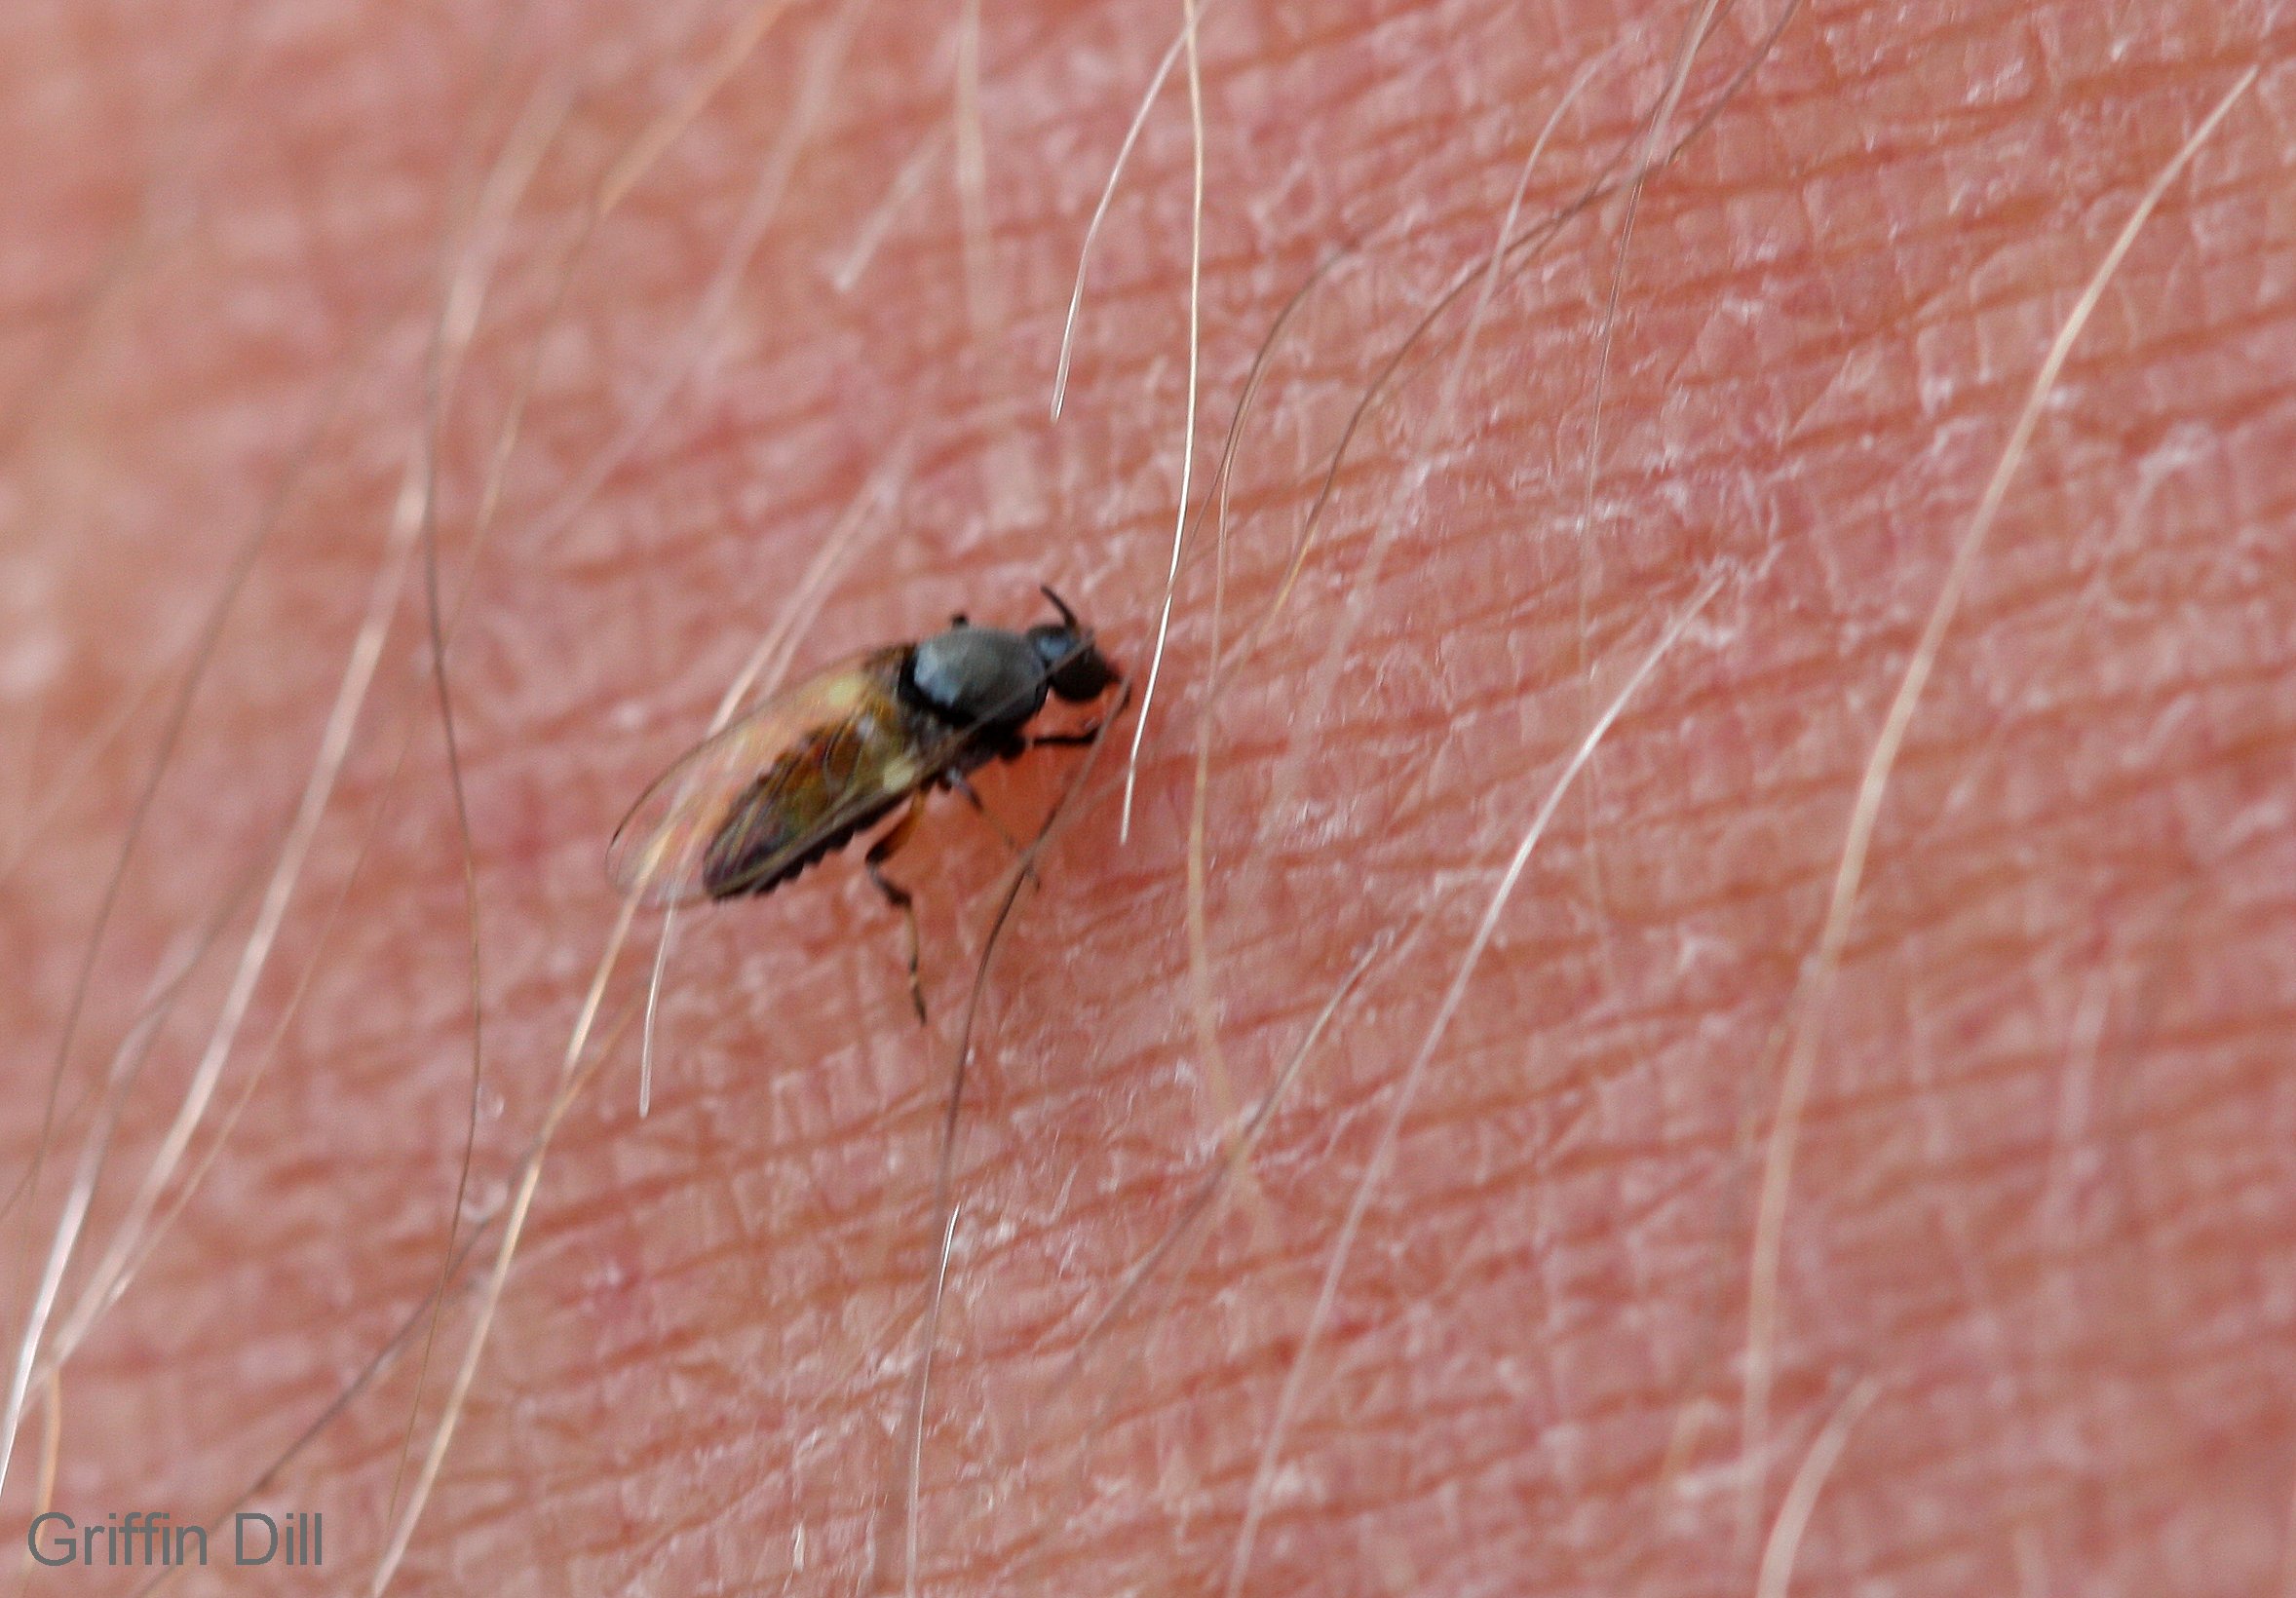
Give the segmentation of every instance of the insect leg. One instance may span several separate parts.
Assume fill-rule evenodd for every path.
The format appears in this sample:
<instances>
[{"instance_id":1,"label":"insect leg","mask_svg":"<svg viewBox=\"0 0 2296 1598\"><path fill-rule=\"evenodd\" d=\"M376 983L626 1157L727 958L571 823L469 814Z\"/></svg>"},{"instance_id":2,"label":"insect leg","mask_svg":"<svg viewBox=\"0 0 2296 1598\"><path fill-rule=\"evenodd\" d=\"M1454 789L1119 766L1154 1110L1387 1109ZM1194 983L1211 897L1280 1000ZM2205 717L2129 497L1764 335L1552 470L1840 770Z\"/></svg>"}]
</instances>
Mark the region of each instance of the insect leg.
<instances>
[{"instance_id":1,"label":"insect leg","mask_svg":"<svg viewBox=\"0 0 2296 1598\"><path fill-rule=\"evenodd\" d=\"M964 774L952 771L944 779L946 783L965 798L997 833L1000 838L1016 856L1024 854L1023 847L988 809ZM1026 867L1031 882L1038 881L1033 863Z\"/></svg>"},{"instance_id":2,"label":"insect leg","mask_svg":"<svg viewBox=\"0 0 2296 1598\"><path fill-rule=\"evenodd\" d=\"M919 974L919 939L912 895L906 889L885 877L881 868L906 842L923 809L925 793L921 789L912 796L899 820L872 844L863 858L868 876L888 901L902 913L906 925L907 971L912 1004L921 1026L927 1020Z\"/></svg>"},{"instance_id":3,"label":"insect leg","mask_svg":"<svg viewBox=\"0 0 2296 1598\"><path fill-rule=\"evenodd\" d=\"M1043 746L1082 746L1094 742L1111 720L1122 713L1129 703L1131 691L1129 683L1118 677L1119 695L1109 711L1087 726L1072 732L1033 735L1026 739L1024 748Z\"/></svg>"},{"instance_id":4,"label":"insect leg","mask_svg":"<svg viewBox=\"0 0 2296 1598\"><path fill-rule=\"evenodd\" d=\"M1130 700L1130 687L1119 677L1120 694L1110 711L1085 727L1072 732L1034 735L1027 738L1025 747L1050 746L1079 746L1091 744L1098 739L1110 720L1124 711Z\"/></svg>"}]
</instances>

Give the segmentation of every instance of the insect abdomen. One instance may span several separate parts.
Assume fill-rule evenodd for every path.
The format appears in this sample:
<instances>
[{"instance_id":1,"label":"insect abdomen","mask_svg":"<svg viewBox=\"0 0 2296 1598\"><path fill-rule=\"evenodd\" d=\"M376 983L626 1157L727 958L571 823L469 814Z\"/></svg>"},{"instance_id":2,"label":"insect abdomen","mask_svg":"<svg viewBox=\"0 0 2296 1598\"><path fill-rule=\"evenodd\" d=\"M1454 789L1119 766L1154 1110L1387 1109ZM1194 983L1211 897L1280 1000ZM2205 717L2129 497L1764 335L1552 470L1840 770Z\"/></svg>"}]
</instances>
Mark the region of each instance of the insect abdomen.
<instances>
[{"instance_id":1,"label":"insect abdomen","mask_svg":"<svg viewBox=\"0 0 2296 1598\"><path fill-rule=\"evenodd\" d=\"M818 728L787 749L733 803L706 850L702 864L702 888L712 900L765 894L842 847L891 811L914 784L914 780L889 781L884 731L865 714L851 721Z\"/></svg>"}]
</instances>

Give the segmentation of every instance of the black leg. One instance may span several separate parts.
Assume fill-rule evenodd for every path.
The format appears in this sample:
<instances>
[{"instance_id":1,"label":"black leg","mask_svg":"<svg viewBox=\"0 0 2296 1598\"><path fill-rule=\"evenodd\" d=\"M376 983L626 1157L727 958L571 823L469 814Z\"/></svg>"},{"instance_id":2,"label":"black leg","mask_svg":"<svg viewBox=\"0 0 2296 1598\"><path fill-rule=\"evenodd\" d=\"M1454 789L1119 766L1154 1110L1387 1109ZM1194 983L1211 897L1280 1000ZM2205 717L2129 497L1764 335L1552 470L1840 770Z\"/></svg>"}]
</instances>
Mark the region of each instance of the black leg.
<instances>
[{"instance_id":1,"label":"black leg","mask_svg":"<svg viewBox=\"0 0 2296 1598\"><path fill-rule=\"evenodd\" d=\"M1105 721L1095 721L1090 726L1073 732L1034 735L1028 741L1030 747L1051 746L1078 746L1091 744L1098 738L1104 725Z\"/></svg>"},{"instance_id":2,"label":"black leg","mask_svg":"<svg viewBox=\"0 0 2296 1598\"><path fill-rule=\"evenodd\" d=\"M990 811L963 774L951 771L944 780L947 784L962 795L995 831L1008 848L1016 856L1025 856L1024 847L1010 833ZM1031 882L1039 881L1032 861L1024 867Z\"/></svg>"},{"instance_id":3,"label":"black leg","mask_svg":"<svg viewBox=\"0 0 2296 1598\"><path fill-rule=\"evenodd\" d=\"M911 893L883 875L882 866L906 843L923 809L924 795L922 789L913 796L899 821L871 845L864 858L866 873L887 900L903 914L906 929L907 971L911 1001L921 1026L927 1019L919 973L920 960L919 936Z\"/></svg>"},{"instance_id":4,"label":"black leg","mask_svg":"<svg viewBox=\"0 0 2296 1598\"><path fill-rule=\"evenodd\" d=\"M1098 738L1111 719L1122 714L1130 702L1131 686L1119 678L1119 695L1108 712L1086 727L1073 732L1039 735L1027 739L1027 746L1076 746L1090 744Z\"/></svg>"}]
</instances>

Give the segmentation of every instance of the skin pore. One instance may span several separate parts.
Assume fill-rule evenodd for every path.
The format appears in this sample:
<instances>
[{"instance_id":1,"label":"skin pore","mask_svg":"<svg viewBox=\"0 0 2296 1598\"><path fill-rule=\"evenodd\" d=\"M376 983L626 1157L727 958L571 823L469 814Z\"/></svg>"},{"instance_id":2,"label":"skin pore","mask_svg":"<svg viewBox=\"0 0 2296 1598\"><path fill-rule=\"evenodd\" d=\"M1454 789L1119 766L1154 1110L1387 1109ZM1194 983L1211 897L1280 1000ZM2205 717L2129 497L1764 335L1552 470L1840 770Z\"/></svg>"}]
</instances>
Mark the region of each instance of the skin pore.
<instances>
[{"instance_id":1,"label":"skin pore","mask_svg":"<svg viewBox=\"0 0 2296 1598\"><path fill-rule=\"evenodd\" d=\"M949 1074L1011 851L950 795L890 869L919 899L930 1026L910 1015L899 928L849 851L764 900L680 917L660 1003L650 1115L636 1114L651 915L614 966L498 1302L482 1285L618 910L600 864L611 828L765 641L791 671L971 616L1023 628L1050 581L1144 687L1182 479L1194 171L1183 51L1094 241L1061 420L1046 415L1086 222L1183 7L284 3L24 3L0 22L10 236L0 322L0 837L8 1358L86 1169L94 1196L45 1335L86 1337L28 1385L0 1506L11 1540L39 1508L220 1516L362 1381L253 1503L325 1514L326 1586L364 1591L389 1556L484 1303L488 1332L395 1591L1517 1593L2258 1593L2292 1584L2296 938L2296 625L2290 34L2258 3L1512 7L1481 0L1201 8L1202 329L1192 498L1205 498L1257 351L1282 317L1235 456L1224 569L1209 517L1192 531L1122 845L1126 720L1105 743L980 773L983 801L1022 840L1084 774L995 949L974 1032L947 1214L935 1199ZM2094 303L1980 540L1966 544L2052 345L2148 189L2251 65L2263 70L2169 183ZM1383 366L1450 285L1466 285L1356 432L1320 511L1327 460ZM75 1317L126 1224L155 1237L101 1316ZM189 1095L208 1104L153 1202L136 1194ZM314 1587L278 1569L196 1574L180 1591ZM1599 180L1605 201L1487 266ZM1925 659L1895 759L1875 749ZM909 1429L929 1315L924 1434Z\"/></svg>"}]
</instances>

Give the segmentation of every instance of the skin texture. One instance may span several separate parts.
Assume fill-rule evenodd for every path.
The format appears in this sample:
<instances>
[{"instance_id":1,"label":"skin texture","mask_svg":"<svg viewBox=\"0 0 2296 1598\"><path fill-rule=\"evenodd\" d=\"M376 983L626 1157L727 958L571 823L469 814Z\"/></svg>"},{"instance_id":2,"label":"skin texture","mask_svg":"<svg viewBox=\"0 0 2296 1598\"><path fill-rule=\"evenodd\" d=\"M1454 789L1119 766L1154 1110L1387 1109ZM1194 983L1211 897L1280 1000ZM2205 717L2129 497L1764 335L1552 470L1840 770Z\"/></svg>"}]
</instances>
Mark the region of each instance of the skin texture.
<instances>
[{"instance_id":1,"label":"skin texture","mask_svg":"<svg viewBox=\"0 0 2296 1598\"><path fill-rule=\"evenodd\" d=\"M1270 611L1349 410L1442 285L1482 260L1541 125L1595 63L1529 179L1518 227L1644 146L1638 119L1663 98L1693 14L1566 3L1240 6L1205 19L1201 495L1256 346L1320 260L1338 264L1288 326L1239 457L1222 639L1271 615L1216 699L1208 541L1182 573L1129 842L1117 845L1122 742L1106 746L997 952L978 1024L953 1188L961 1205L919 1459L918 1582L937 1592L2236 1593L2281 1590L2296 1488L2296 277L2290 37L2263 4L2091 1L1805 7L1770 57L1635 207L1617 317L1603 328L1626 207L1614 201L1439 323L1396 400L1364 423L1282 610ZM530 1145L616 906L599 868L628 801L705 726L717 695L786 611L799 668L968 612L984 623L1040 620L1049 580L1143 673L1167 559L1186 400L1190 163L1183 75L1145 133L1092 263L1064 421L1044 415L1082 231L1178 8L26 3L0 17L10 242L0 282L0 1120L11 1173L40 1146L49 1078L139 792L164 765L80 1006L40 1184L4 1220L12 1336L30 1302L112 1052L158 973L220 913L214 945L125 1098L67 1304L126 1208L205 1046L323 737L409 462L434 430L440 590L477 908L482 1084L461 1236L496 1214ZM662 1010L652 1115L636 1117L636 1027L654 921L607 984L605 1065L562 1122L447 1460L396 1590L803 1592L898 1589L906 1576L907 1413L952 1053L1007 848L959 802L937 805L894 871L919 895L932 1023L909 1016L898 926L854 851L773 896L682 921ZM440 731L418 546L388 590L378 665L196 1161L253 1079L205 1185L63 1375L53 1503L80 1516L221 1513L367 1365L439 1281L473 1097L472 903ZM2147 184L2247 65L2265 70L2138 236L2067 364L1949 628L1890 777L1837 976L1798 1009L1854 800L1952 558L2058 327ZM362 1588L387 1543L473 1323L470 1290L262 1492L259 1504L325 1513L329 1587ZM1467 956L1501 871L1586 730L1701 584L1722 584L1578 776L1496 923L1383 1155L1398 1088ZM1258 1101L1367 952L1371 957L1207 1224L1104 1324L1111 1294L1220 1163L1223 1126ZM1700 51L1661 148L1714 103L1777 9L1726 13ZM981 775L991 810L1027 833L1085 763L1073 750ZM1815 1026L1771 1277L1757 1265L1794 1027ZM33 1512L51 1412L35 1403L0 1496L13 1540ZM1201 956L1189 938L1189 833L1199 727L1207 727ZM175 697L235 564L262 531L175 738ZM316 1590L312 1573L211 1571L177 1590ZM441 363L441 304L486 291L465 355ZM919 171L849 289L838 287L878 205ZM1322 1318L1323 1277L1367 1170L1377 1175ZM128 1591L127 1572L53 1572L33 1590ZM479 519L506 418L519 416L490 532Z\"/></svg>"}]
</instances>

